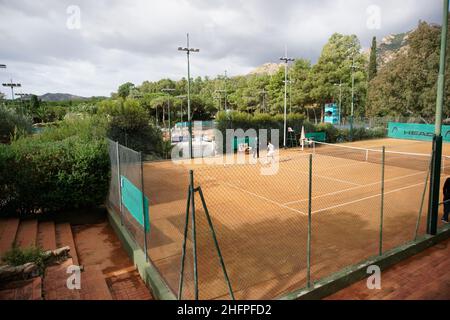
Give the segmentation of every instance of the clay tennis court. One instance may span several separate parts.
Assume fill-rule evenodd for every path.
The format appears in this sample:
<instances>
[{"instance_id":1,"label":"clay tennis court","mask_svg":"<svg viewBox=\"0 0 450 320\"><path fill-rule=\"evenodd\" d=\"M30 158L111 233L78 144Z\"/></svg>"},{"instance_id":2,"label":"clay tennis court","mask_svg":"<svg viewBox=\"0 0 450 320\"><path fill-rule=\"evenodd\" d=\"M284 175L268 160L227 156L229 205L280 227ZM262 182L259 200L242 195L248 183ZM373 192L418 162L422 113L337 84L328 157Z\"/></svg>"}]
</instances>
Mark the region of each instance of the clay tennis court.
<instances>
[{"instance_id":1,"label":"clay tennis court","mask_svg":"<svg viewBox=\"0 0 450 320\"><path fill-rule=\"evenodd\" d=\"M306 273L309 173L309 154L313 152L312 173L312 229L311 278L315 281L379 253L382 167L379 163L315 152L311 149L280 151L276 163L278 167L274 174L264 176L261 172L271 166L265 163L249 164L178 164L171 161L144 163L145 194L150 198L150 218L151 230L147 242L149 256L173 292L177 295L185 217L189 170L194 169L195 186L202 188L215 229L236 299L274 299L292 291L306 286ZM395 161L386 161L384 187L383 252L406 243L414 239L428 168L428 159L420 160L413 156L394 153ZM201 299L229 299L228 291L198 195L196 203L199 292ZM377 149L384 145L387 151L431 154L431 143L405 140L382 139L345 144L349 146ZM193 299L192 243L189 239L183 294L184 299ZM428 189L424 197L425 205L419 224L419 235L425 234ZM444 145L444 154L450 154L449 145Z\"/></svg>"}]
</instances>

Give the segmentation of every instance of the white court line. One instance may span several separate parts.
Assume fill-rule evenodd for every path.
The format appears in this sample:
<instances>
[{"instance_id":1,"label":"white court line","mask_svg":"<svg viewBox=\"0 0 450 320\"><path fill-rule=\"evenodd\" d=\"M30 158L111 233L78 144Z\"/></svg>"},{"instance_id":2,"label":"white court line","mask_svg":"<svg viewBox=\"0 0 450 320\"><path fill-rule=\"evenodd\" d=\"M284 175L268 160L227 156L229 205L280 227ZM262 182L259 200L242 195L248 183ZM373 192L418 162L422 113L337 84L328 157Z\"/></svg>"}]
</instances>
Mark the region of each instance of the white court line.
<instances>
[{"instance_id":1,"label":"white court line","mask_svg":"<svg viewBox=\"0 0 450 320\"><path fill-rule=\"evenodd\" d=\"M318 213L329 210L345 206L359 202L378 197L382 196L381 195L381 193L379 194L359 199L345 203L340 204L326 208L318 210L312 212L313 214ZM424 182L417 184L397 189L387 192L383 194L386 195L408 189L419 186L424 184Z\"/></svg>"},{"instance_id":2,"label":"white court line","mask_svg":"<svg viewBox=\"0 0 450 320\"><path fill-rule=\"evenodd\" d=\"M325 179L332 181L348 184L356 186L362 186L364 185L344 180L338 179L325 176L314 174L312 175L315 177L317 177ZM291 169L285 168L285 170L292 171L301 174L305 175L309 175L309 173L298 171Z\"/></svg>"},{"instance_id":3,"label":"white court line","mask_svg":"<svg viewBox=\"0 0 450 320\"><path fill-rule=\"evenodd\" d=\"M287 206L283 204L265 197L252 192L248 191L230 183L221 183L238 190L249 194L256 197L264 200L281 207L285 209L287 209L303 215L307 215L307 214L301 211Z\"/></svg>"},{"instance_id":4,"label":"white court line","mask_svg":"<svg viewBox=\"0 0 450 320\"><path fill-rule=\"evenodd\" d=\"M316 199L330 196L346 192L348 191L357 190L357 189L371 186L376 185L381 183L381 181L378 181L373 183L362 185L359 187L354 187L346 189L343 189L338 191L325 194L313 197L312 198L312 199ZM421 174L425 174L425 172L420 172L412 174L398 177L386 180L385 181L385 182L389 182L403 179ZM300 200L284 203L284 205L289 205L304 202L309 200L307 199L302 199L304 200Z\"/></svg>"}]
</instances>

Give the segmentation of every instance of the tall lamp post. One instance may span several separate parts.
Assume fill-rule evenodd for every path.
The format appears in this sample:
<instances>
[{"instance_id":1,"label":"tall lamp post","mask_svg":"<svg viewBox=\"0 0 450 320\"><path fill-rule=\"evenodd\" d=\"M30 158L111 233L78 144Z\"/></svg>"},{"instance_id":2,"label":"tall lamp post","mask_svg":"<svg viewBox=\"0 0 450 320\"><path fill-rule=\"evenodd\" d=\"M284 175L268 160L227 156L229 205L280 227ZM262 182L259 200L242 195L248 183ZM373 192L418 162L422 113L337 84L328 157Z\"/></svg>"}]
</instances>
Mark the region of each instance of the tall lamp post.
<instances>
[{"instance_id":1,"label":"tall lamp post","mask_svg":"<svg viewBox=\"0 0 450 320\"><path fill-rule=\"evenodd\" d=\"M268 92L264 89L258 93L262 96L263 104L263 108L264 112L268 111L266 109L266 96Z\"/></svg>"},{"instance_id":2,"label":"tall lamp post","mask_svg":"<svg viewBox=\"0 0 450 320\"><path fill-rule=\"evenodd\" d=\"M181 123L183 123L183 99L185 99L188 97L185 95L180 95L175 97L181 100L180 108L181 114L180 113L181 117Z\"/></svg>"},{"instance_id":3,"label":"tall lamp post","mask_svg":"<svg viewBox=\"0 0 450 320\"><path fill-rule=\"evenodd\" d=\"M351 100L351 107L350 126L350 141L353 141L353 131L354 111L354 98L355 74L355 69L359 68L355 65L355 53L353 56L351 70L352 68L352 81Z\"/></svg>"},{"instance_id":4,"label":"tall lamp post","mask_svg":"<svg viewBox=\"0 0 450 320\"><path fill-rule=\"evenodd\" d=\"M287 121L287 88L288 78L287 80L288 66L289 62L292 62L296 60L288 57L287 52L287 48L286 46L285 55L285 56L279 59L285 63L285 79L284 84L285 82L284 102L284 126L283 143L283 147L286 148L287 146L286 141Z\"/></svg>"},{"instance_id":5,"label":"tall lamp post","mask_svg":"<svg viewBox=\"0 0 450 320\"><path fill-rule=\"evenodd\" d=\"M21 87L21 84L19 83L13 83L13 82L12 78L10 83L3 83L2 85L5 87L10 87L11 89L11 100L14 100L14 88L17 87Z\"/></svg>"},{"instance_id":6,"label":"tall lamp post","mask_svg":"<svg viewBox=\"0 0 450 320\"><path fill-rule=\"evenodd\" d=\"M185 47L178 47L178 51L181 51L186 52L187 56L187 61L188 83L188 90L187 94L188 106L188 116L189 138L189 156L192 160L193 158L192 139L192 116L190 102L190 86L191 82L190 71L190 53L195 52L197 52L196 53L200 51L199 49L191 48L189 46L189 33L187 33L187 46Z\"/></svg>"},{"instance_id":7,"label":"tall lamp post","mask_svg":"<svg viewBox=\"0 0 450 320\"><path fill-rule=\"evenodd\" d=\"M449 0L444 0L443 9L443 16L441 36L440 63L438 82L436 107L435 126L435 133L433 139L433 148L431 168L429 205L427 221L427 233L433 235L437 235L437 226L439 205L440 183L442 149L443 138L441 132L442 134L442 113L445 91L445 79L446 57L448 26Z\"/></svg>"},{"instance_id":8,"label":"tall lamp post","mask_svg":"<svg viewBox=\"0 0 450 320\"><path fill-rule=\"evenodd\" d=\"M172 88L165 88L160 91L167 93L168 94L168 98L167 102L168 106L168 114L169 130L170 138L172 142L172 140L171 118L170 105L170 92L174 92L176 90Z\"/></svg>"},{"instance_id":9,"label":"tall lamp post","mask_svg":"<svg viewBox=\"0 0 450 320\"><path fill-rule=\"evenodd\" d=\"M334 85L339 87L339 123L341 126L342 122L341 123L342 115L342 80L340 80L339 84L334 84Z\"/></svg>"}]
</instances>

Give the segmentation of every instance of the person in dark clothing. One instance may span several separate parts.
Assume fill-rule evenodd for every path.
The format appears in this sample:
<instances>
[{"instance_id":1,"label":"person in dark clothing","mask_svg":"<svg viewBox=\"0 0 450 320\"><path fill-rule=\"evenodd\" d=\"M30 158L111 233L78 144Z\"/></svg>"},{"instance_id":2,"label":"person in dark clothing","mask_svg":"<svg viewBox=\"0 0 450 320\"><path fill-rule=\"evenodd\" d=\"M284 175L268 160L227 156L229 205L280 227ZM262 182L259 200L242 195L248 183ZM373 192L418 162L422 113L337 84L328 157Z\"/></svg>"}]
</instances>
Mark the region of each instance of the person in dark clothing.
<instances>
[{"instance_id":1,"label":"person in dark clothing","mask_svg":"<svg viewBox=\"0 0 450 320\"><path fill-rule=\"evenodd\" d=\"M450 203L450 178L447 178L446 182L445 182L443 190L444 196L444 214L442 220L445 223L449 223Z\"/></svg>"}]
</instances>

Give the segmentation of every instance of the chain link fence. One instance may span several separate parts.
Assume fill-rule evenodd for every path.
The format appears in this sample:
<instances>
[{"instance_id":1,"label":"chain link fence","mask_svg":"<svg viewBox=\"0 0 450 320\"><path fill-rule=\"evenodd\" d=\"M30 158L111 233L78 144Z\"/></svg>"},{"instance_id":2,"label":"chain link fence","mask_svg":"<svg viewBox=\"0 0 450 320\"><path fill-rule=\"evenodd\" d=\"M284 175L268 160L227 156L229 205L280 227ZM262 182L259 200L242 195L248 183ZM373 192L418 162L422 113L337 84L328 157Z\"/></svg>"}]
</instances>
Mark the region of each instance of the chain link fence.
<instances>
[{"instance_id":1,"label":"chain link fence","mask_svg":"<svg viewBox=\"0 0 450 320\"><path fill-rule=\"evenodd\" d=\"M142 162L139 153L109 140L112 173L109 203L121 217L123 224L141 246L174 294L181 299L276 299L302 287L310 287L316 282L343 269L384 253L416 239L426 233L426 211L428 206L430 155L426 153L407 153L410 148L406 142L393 146L373 145L369 148L351 147L316 142L313 148L304 151L280 150L279 154L271 159L263 150L258 161L250 161L251 155L247 155L243 163L162 161ZM121 203L120 177L125 177L146 194L150 210L150 232L146 231ZM442 175L447 171L448 157L443 156Z\"/></svg>"}]
</instances>

